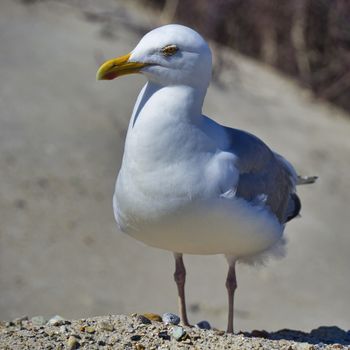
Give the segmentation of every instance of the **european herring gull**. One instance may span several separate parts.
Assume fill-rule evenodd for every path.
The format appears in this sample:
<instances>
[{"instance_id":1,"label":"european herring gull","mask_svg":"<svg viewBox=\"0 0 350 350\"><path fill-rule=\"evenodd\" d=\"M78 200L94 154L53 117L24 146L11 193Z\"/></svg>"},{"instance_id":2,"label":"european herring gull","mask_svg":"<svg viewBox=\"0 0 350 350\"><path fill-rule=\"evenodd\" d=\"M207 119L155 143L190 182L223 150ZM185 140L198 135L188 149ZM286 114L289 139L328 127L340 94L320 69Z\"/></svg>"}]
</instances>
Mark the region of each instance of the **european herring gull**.
<instances>
[{"instance_id":1,"label":"european herring gull","mask_svg":"<svg viewBox=\"0 0 350 350\"><path fill-rule=\"evenodd\" d=\"M148 80L138 96L131 118L126 138L122 165L117 178L113 202L115 218L121 230L148 245L173 252L176 266L174 276L178 290L180 315L184 325L188 325L184 289L186 272L182 258L182 254L225 254L229 265L226 286L228 294L228 332L233 332L233 317L234 295L237 286L235 268L236 262L258 259L267 254L279 252L284 245L283 233L286 223L298 215L301 205L295 189L298 183L314 182L314 178L299 178L290 163L272 150L261 140L248 132L223 126L202 114L202 106L212 74L212 56L208 44L196 31L180 25L167 25L153 30L144 36L131 53L105 62L97 71L97 80L107 80L133 73L142 73Z\"/></svg>"}]
</instances>

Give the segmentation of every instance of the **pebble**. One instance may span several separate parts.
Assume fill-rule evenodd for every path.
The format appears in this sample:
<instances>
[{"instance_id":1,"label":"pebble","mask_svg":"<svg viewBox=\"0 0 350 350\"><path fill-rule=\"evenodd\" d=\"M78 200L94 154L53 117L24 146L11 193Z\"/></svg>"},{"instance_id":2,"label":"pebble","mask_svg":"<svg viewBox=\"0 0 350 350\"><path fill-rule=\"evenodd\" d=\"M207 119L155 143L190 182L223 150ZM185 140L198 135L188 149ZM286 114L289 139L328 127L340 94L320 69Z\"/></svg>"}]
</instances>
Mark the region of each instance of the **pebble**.
<instances>
[{"instance_id":1,"label":"pebble","mask_svg":"<svg viewBox=\"0 0 350 350\"><path fill-rule=\"evenodd\" d=\"M180 317L172 313L166 312L168 313L164 313L162 317L162 321L166 324L178 325L180 322Z\"/></svg>"},{"instance_id":2,"label":"pebble","mask_svg":"<svg viewBox=\"0 0 350 350\"><path fill-rule=\"evenodd\" d=\"M194 326L200 329L209 330L211 329L211 326L209 322L205 320L199 322Z\"/></svg>"},{"instance_id":3,"label":"pebble","mask_svg":"<svg viewBox=\"0 0 350 350\"><path fill-rule=\"evenodd\" d=\"M67 343L67 347L69 350L73 350L79 348L80 344L76 337L72 336L71 335L68 339Z\"/></svg>"},{"instance_id":4,"label":"pebble","mask_svg":"<svg viewBox=\"0 0 350 350\"><path fill-rule=\"evenodd\" d=\"M185 334L186 336L186 331L181 327L177 326L173 328L172 332L172 336L175 340L179 341L184 338Z\"/></svg>"},{"instance_id":5,"label":"pebble","mask_svg":"<svg viewBox=\"0 0 350 350\"><path fill-rule=\"evenodd\" d=\"M168 331L160 331L158 334L159 338L166 340L170 340L171 339L167 332Z\"/></svg>"},{"instance_id":6,"label":"pebble","mask_svg":"<svg viewBox=\"0 0 350 350\"><path fill-rule=\"evenodd\" d=\"M146 313L141 316L143 316L147 318L152 321L162 322L162 319L160 315L153 313Z\"/></svg>"},{"instance_id":7,"label":"pebble","mask_svg":"<svg viewBox=\"0 0 350 350\"><path fill-rule=\"evenodd\" d=\"M85 326L85 332L89 333L90 334L96 333L95 332L95 328L91 326L87 326L86 328Z\"/></svg>"},{"instance_id":8,"label":"pebble","mask_svg":"<svg viewBox=\"0 0 350 350\"><path fill-rule=\"evenodd\" d=\"M32 317L30 321L31 321L33 325L39 327L44 325L48 322L46 320L43 316L36 316Z\"/></svg>"},{"instance_id":9,"label":"pebble","mask_svg":"<svg viewBox=\"0 0 350 350\"><path fill-rule=\"evenodd\" d=\"M141 336L139 335L132 335L130 338L130 340L134 341L138 341L141 340Z\"/></svg>"},{"instance_id":10,"label":"pebble","mask_svg":"<svg viewBox=\"0 0 350 350\"><path fill-rule=\"evenodd\" d=\"M217 335L222 336L225 334L225 331L221 330L217 330L216 333Z\"/></svg>"},{"instance_id":11,"label":"pebble","mask_svg":"<svg viewBox=\"0 0 350 350\"><path fill-rule=\"evenodd\" d=\"M59 315L55 315L55 316L50 319L49 318L48 324L54 326L60 326L64 324L65 324L66 320L60 316Z\"/></svg>"},{"instance_id":12,"label":"pebble","mask_svg":"<svg viewBox=\"0 0 350 350\"><path fill-rule=\"evenodd\" d=\"M127 328L127 332L130 333L134 333L135 331L135 329L131 326Z\"/></svg>"},{"instance_id":13,"label":"pebble","mask_svg":"<svg viewBox=\"0 0 350 350\"><path fill-rule=\"evenodd\" d=\"M138 315L137 318L138 321L143 324L150 324L152 323L150 319L149 319L143 315Z\"/></svg>"}]
</instances>

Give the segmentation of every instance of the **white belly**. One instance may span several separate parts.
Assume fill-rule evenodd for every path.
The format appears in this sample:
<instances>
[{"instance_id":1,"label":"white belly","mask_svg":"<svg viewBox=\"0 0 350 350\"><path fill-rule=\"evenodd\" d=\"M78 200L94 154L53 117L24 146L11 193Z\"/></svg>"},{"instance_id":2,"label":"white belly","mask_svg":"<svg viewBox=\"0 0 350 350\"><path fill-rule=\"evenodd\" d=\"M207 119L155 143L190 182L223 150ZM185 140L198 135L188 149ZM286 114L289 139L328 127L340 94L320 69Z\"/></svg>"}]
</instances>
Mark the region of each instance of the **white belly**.
<instances>
[{"instance_id":1,"label":"white belly","mask_svg":"<svg viewBox=\"0 0 350 350\"><path fill-rule=\"evenodd\" d=\"M149 202L149 213L147 206L143 206L142 212L137 213L137 206L129 213L123 212L123 207L118 204L116 195L114 201L115 215L123 231L139 241L151 246L175 252L191 254L229 254L238 258L257 254L270 248L282 237L283 227L269 211L261 207L251 205L243 199L236 198L230 199L222 198L191 202L182 206L175 206L173 210L156 215L153 204Z\"/></svg>"},{"instance_id":2,"label":"white belly","mask_svg":"<svg viewBox=\"0 0 350 350\"><path fill-rule=\"evenodd\" d=\"M237 158L234 153L219 150L204 133L193 125L185 125L185 130L181 129L182 123L174 123L172 133L164 133L157 137L152 137L142 130L131 129L132 134L126 144L122 167L118 176L114 198L114 213L121 230L150 246L180 253L195 254L230 254L238 258L252 255L265 251L276 243L282 236L283 228L269 210L260 206L253 206L246 201L235 197L234 193L239 176L239 172L235 166ZM232 195L224 197L222 195L231 191Z\"/></svg>"}]
</instances>

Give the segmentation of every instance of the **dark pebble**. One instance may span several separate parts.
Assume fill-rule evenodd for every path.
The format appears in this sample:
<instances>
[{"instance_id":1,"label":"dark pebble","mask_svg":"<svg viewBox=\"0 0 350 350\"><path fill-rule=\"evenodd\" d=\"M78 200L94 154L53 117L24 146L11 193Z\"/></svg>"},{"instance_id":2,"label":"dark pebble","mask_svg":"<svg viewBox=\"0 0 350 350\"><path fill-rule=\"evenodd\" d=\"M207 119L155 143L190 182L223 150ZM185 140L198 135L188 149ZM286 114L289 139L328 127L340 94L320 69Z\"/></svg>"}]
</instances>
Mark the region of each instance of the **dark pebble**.
<instances>
[{"instance_id":1,"label":"dark pebble","mask_svg":"<svg viewBox=\"0 0 350 350\"><path fill-rule=\"evenodd\" d=\"M203 321L198 322L196 325L196 327L202 329L206 330L210 330L211 328L211 326L208 321L203 320Z\"/></svg>"},{"instance_id":2,"label":"dark pebble","mask_svg":"<svg viewBox=\"0 0 350 350\"><path fill-rule=\"evenodd\" d=\"M162 339L166 340L170 340L170 338L171 340L170 335L168 335L167 331L162 331L158 333L158 336Z\"/></svg>"},{"instance_id":3,"label":"dark pebble","mask_svg":"<svg viewBox=\"0 0 350 350\"><path fill-rule=\"evenodd\" d=\"M138 321L143 324L150 324L152 323L151 320L150 320L146 317L142 315L138 315L137 318Z\"/></svg>"},{"instance_id":4,"label":"dark pebble","mask_svg":"<svg viewBox=\"0 0 350 350\"><path fill-rule=\"evenodd\" d=\"M131 341L137 341L141 340L141 336L139 335L132 335L130 338Z\"/></svg>"}]
</instances>

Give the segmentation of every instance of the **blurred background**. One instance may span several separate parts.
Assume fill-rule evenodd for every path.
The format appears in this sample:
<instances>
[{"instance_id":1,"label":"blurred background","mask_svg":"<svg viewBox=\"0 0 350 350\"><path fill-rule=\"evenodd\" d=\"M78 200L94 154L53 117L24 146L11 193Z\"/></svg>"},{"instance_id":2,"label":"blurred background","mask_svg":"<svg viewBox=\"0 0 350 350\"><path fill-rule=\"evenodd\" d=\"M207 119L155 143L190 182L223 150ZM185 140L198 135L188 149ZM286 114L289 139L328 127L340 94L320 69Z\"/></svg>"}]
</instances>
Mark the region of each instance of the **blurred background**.
<instances>
[{"instance_id":1,"label":"blurred background","mask_svg":"<svg viewBox=\"0 0 350 350\"><path fill-rule=\"evenodd\" d=\"M295 328L306 331L324 324L350 329L349 231L348 226L350 198L350 4L345 0L251 1L147 0L126 2L115 0L1 0L0 8L0 319L39 315L75 318L107 314L177 311L176 289L173 280L173 254L148 247L118 232L114 221L111 202L115 179L120 165L126 129L134 102L145 80L143 76L130 76L111 82L95 82L95 72L104 60L129 52L147 30L166 23L182 23L195 28L209 40L214 54L214 80L208 92L203 112L224 124L251 131L292 162L301 174L320 176L317 184L300 188L299 193L303 204L302 217L288 224L286 235L289 242L287 258L272 260L264 267L238 266L238 286L236 304L236 330ZM226 260L221 256L186 256L188 305L191 323L206 319L215 327L224 328L226 323Z\"/></svg>"}]
</instances>

